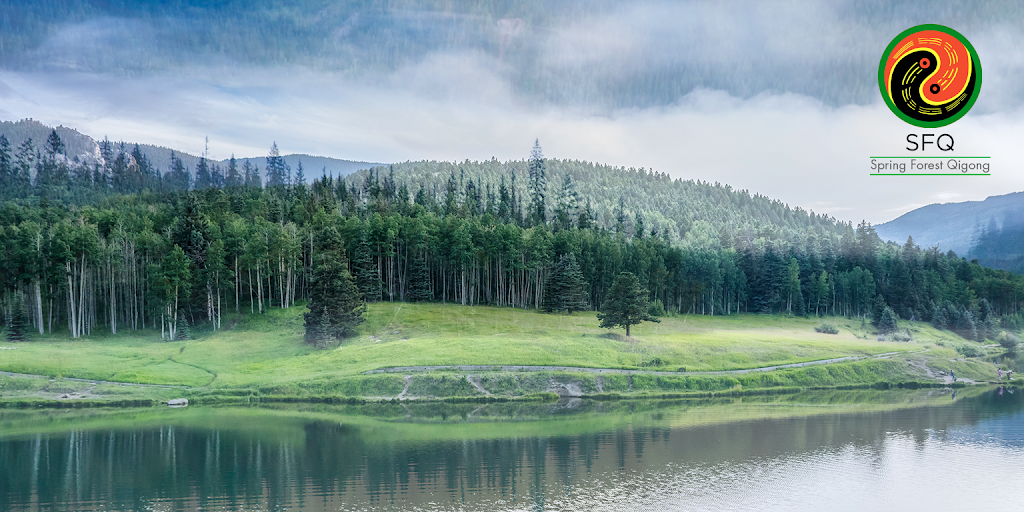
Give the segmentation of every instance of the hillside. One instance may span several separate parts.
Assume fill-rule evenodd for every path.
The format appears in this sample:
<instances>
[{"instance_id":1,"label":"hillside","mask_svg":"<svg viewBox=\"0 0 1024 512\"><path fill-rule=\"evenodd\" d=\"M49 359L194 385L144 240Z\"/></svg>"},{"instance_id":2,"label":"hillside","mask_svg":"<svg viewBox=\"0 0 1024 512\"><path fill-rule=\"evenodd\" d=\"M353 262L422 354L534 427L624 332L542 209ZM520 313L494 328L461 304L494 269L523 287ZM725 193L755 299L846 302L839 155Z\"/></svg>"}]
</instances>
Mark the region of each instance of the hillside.
<instances>
[{"instance_id":1,"label":"hillside","mask_svg":"<svg viewBox=\"0 0 1024 512\"><path fill-rule=\"evenodd\" d=\"M632 168L624 168L577 160L546 159L548 216L552 218L563 195L565 177L569 176L580 208L585 209L589 201L597 226L615 229L620 201L624 208L624 232L635 233L638 222L642 222L646 231L656 230L686 244L700 246L730 246L763 248L770 243L804 244L816 237L827 238L829 243L838 244L841 236L852 235L852 227L826 215L819 215L746 190L737 190L725 184L671 178L667 174ZM460 162L414 161L354 173L345 177L345 182L358 189L365 189L372 171L375 180L383 180L392 176L397 186L406 185L411 195L416 195L422 187L426 195L440 202L446 197L450 179L461 199L467 186L473 181L483 207L488 201L496 202L502 183L512 189L512 173L516 176L514 192L525 204L529 199L527 161L466 161Z\"/></svg>"},{"instance_id":2,"label":"hillside","mask_svg":"<svg viewBox=\"0 0 1024 512\"><path fill-rule=\"evenodd\" d=\"M1004 195L987 197L984 201L972 201L957 203L933 204L909 212L891 221L875 226L877 233L882 239L902 243L906 241L908 236L913 236L916 243L922 247L930 247L937 246L944 251L952 250L962 256L968 255L984 232L993 232L1024 224L1024 191ZM1004 253L997 256L1008 257ZM985 253L993 257L998 255Z\"/></svg>"}]
</instances>

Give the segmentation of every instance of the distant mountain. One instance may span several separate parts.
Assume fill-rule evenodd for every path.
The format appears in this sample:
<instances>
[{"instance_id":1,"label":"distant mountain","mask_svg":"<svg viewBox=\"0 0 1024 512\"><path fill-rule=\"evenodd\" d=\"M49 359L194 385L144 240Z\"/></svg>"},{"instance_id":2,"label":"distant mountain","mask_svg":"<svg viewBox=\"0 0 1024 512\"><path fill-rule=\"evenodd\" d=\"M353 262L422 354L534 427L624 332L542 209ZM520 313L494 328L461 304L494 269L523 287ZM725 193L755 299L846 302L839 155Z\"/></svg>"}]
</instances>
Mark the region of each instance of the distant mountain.
<instances>
[{"instance_id":1,"label":"distant mountain","mask_svg":"<svg viewBox=\"0 0 1024 512\"><path fill-rule=\"evenodd\" d=\"M72 160L77 159L91 164L102 161L99 141L76 130L62 126L50 127L32 119L26 119L15 122L0 120L0 134L6 136L14 154L26 140L31 139L34 149L40 149L54 128L65 145L68 158ZM361 169L366 169L384 164L347 160L302 154L291 154L282 156L295 173L301 161L307 182L312 182L313 177L317 177L325 172L336 177L344 176ZM169 148L139 143L139 148L153 166L163 174L170 170L170 156L173 150L176 157L180 159L191 175L200 161L200 157ZM237 159L237 165L241 166L244 161L248 161L263 171L266 161L265 157L246 157ZM115 151L123 150L130 153L136 143L112 141ZM211 162L225 168L228 164L228 159Z\"/></svg>"},{"instance_id":2,"label":"distant mountain","mask_svg":"<svg viewBox=\"0 0 1024 512\"><path fill-rule=\"evenodd\" d=\"M326 174L340 177L362 169L366 169L384 164L367 162L345 160L328 157L314 156L303 154L289 154L283 155L287 165L291 167L293 174L298 168L298 163L302 163L305 177L307 182L311 183L314 177L319 177L326 169ZM156 168L165 174L170 168L170 156L172 149L160 146L139 144L140 150ZM193 174L200 160L200 156L174 151L175 156L181 159L183 164L189 172ZM240 168L246 160L258 167L265 180L266 156L236 158L236 163ZM211 162L226 169L230 159ZM131 151L133 145L127 145L126 150Z\"/></svg>"},{"instance_id":3,"label":"distant mountain","mask_svg":"<svg viewBox=\"0 0 1024 512\"><path fill-rule=\"evenodd\" d=\"M307 182L311 183L313 179L325 174L330 176L339 177L347 175L359 170L367 169L385 164L356 161L342 160L333 158L303 154L284 155L285 163L290 166L293 172L297 172L300 161ZM237 165L241 166L245 160L264 170L266 163L266 157L249 157L245 158L237 158ZM220 163L226 167L227 159Z\"/></svg>"},{"instance_id":4,"label":"distant mountain","mask_svg":"<svg viewBox=\"0 0 1024 512\"><path fill-rule=\"evenodd\" d=\"M926 247L937 246L944 251L951 250L962 256L969 255L984 233L1012 232L1017 226L1024 226L1024 191L998 196L991 196L982 201L971 201L958 203L932 204L909 212L892 221L875 226L878 234L883 240L890 240L902 243L911 235L919 246Z\"/></svg>"},{"instance_id":5,"label":"distant mountain","mask_svg":"<svg viewBox=\"0 0 1024 512\"><path fill-rule=\"evenodd\" d=\"M8 139L13 153L17 153L19 147L28 139L32 139L33 148L41 150L51 132L55 129L65 145L68 158L73 160L76 156L81 160L92 162L98 160L100 156L98 143L92 138L73 129L60 126L50 127L32 119L25 119L18 122L0 121L0 133Z\"/></svg>"}]
</instances>

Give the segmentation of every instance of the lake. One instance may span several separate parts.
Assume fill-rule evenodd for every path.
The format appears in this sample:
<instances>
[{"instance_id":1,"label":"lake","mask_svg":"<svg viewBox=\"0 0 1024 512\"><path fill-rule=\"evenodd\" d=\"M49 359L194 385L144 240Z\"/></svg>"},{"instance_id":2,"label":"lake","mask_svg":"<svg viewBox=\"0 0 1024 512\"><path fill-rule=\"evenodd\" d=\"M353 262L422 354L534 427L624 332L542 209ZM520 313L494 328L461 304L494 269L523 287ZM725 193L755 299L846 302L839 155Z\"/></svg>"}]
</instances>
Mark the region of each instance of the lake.
<instances>
[{"instance_id":1,"label":"lake","mask_svg":"<svg viewBox=\"0 0 1024 512\"><path fill-rule=\"evenodd\" d=\"M1024 469L1024 391L1006 388L950 390L817 392L741 399L601 402L576 399L552 403L448 404L422 403L333 406L310 404L252 407L191 407L180 409L0 410L0 511L427 510L807 510L1021 510L1020 480Z\"/></svg>"}]
</instances>

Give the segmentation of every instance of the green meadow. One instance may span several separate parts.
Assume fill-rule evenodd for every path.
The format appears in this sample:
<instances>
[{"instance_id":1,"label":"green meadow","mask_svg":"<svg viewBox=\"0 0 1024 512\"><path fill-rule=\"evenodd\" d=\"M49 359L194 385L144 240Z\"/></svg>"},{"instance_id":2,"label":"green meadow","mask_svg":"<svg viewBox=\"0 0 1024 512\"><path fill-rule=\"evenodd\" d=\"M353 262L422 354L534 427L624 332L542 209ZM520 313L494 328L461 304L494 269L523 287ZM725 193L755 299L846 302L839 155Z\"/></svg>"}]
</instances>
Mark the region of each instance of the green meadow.
<instances>
[{"instance_id":1,"label":"green meadow","mask_svg":"<svg viewBox=\"0 0 1024 512\"><path fill-rule=\"evenodd\" d=\"M686 373L686 377L646 375L627 376L556 372L541 374L498 372L480 374L479 382L494 395L513 396L544 391L551 382L574 383L586 393L647 393L789 386L839 386L880 382L939 381L942 373L954 368L962 379L995 380L993 365L960 355L955 349L969 343L976 354L994 350L923 323L902 323L914 338L906 342L878 342L871 326L858 320L829 319L841 329L836 336L814 332L821 320L767 315L675 316L634 327L632 339L619 330L600 329L595 314L552 315L530 310L443 304L371 303L357 335L328 350L316 350L303 342L302 306L271 310L265 314L225 316L223 331L194 329L195 340L165 342L151 330L73 339L59 333L32 337L28 342L4 345L14 350L0 350L0 371L47 376L54 380L1 378L3 397L43 395L72 391L94 395L164 396L178 391L77 383L66 378L189 387L191 392L266 395L327 395L361 397L395 397L407 387L402 373L363 375L370 370L400 366L495 365L542 365ZM461 373L429 372L415 375L405 396L471 396L481 394ZM839 358L860 357L859 361L766 372L702 376L694 372L719 372Z\"/></svg>"}]
</instances>

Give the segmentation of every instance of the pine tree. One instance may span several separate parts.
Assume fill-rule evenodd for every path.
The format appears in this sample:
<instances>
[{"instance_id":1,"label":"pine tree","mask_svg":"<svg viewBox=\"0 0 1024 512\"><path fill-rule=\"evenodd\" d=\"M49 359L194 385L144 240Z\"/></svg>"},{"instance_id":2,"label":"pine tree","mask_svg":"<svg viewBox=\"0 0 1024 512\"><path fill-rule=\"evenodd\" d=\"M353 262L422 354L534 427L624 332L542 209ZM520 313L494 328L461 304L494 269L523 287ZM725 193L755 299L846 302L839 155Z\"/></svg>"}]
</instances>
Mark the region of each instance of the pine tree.
<instances>
[{"instance_id":1,"label":"pine tree","mask_svg":"<svg viewBox=\"0 0 1024 512\"><path fill-rule=\"evenodd\" d=\"M985 338L995 338L999 332L999 321L990 303L987 299L983 298L979 300L978 307L977 329L978 331L979 341Z\"/></svg>"},{"instance_id":2,"label":"pine tree","mask_svg":"<svg viewBox=\"0 0 1024 512\"><path fill-rule=\"evenodd\" d=\"M564 172L562 187L559 194L555 212L555 224L557 228L566 230L573 226L577 218L580 218L579 205L579 196L576 190L574 182L568 172Z\"/></svg>"},{"instance_id":3,"label":"pine tree","mask_svg":"<svg viewBox=\"0 0 1024 512\"><path fill-rule=\"evenodd\" d=\"M579 229L584 230L594 228L594 213L592 207L591 201L588 199L585 209L580 213L577 221Z\"/></svg>"},{"instance_id":4,"label":"pine tree","mask_svg":"<svg viewBox=\"0 0 1024 512\"><path fill-rule=\"evenodd\" d=\"M888 306L883 296L881 294L877 295L872 304L871 310L872 324L878 327L885 309Z\"/></svg>"},{"instance_id":5,"label":"pine tree","mask_svg":"<svg viewBox=\"0 0 1024 512\"><path fill-rule=\"evenodd\" d=\"M970 340L979 340L980 342L977 326L974 315L967 308L961 307L955 323L955 331L961 336Z\"/></svg>"},{"instance_id":6,"label":"pine tree","mask_svg":"<svg viewBox=\"0 0 1024 512\"><path fill-rule=\"evenodd\" d=\"M289 166L285 162L284 157L281 157L275 141L274 142L266 159L267 187L283 186L288 184L291 171Z\"/></svg>"},{"instance_id":7,"label":"pine tree","mask_svg":"<svg viewBox=\"0 0 1024 512\"><path fill-rule=\"evenodd\" d=\"M885 306L882 311L878 325L879 331L882 333L890 333L895 332L898 328L898 317L894 310L890 306Z\"/></svg>"},{"instance_id":8,"label":"pine tree","mask_svg":"<svg viewBox=\"0 0 1024 512\"><path fill-rule=\"evenodd\" d=\"M615 226L615 233L624 233L626 220L624 197L620 196L618 204L615 208L613 212L615 216L616 221Z\"/></svg>"},{"instance_id":9,"label":"pine tree","mask_svg":"<svg viewBox=\"0 0 1024 512\"><path fill-rule=\"evenodd\" d=\"M366 234L364 234L356 250L353 265L354 278L362 298L367 302L381 301L383 292L383 284L380 278L377 268L373 260L371 248Z\"/></svg>"},{"instance_id":10,"label":"pine tree","mask_svg":"<svg viewBox=\"0 0 1024 512\"><path fill-rule=\"evenodd\" d=\"M426 260L423 255L419 255L414 260L410 270L408 299L414 302L431 300L431 296L429 284L429 269Z\"/></svg>"},{"instance_id":11,"label":"pine tree","mask_svg":"<svg viewBox=\"0 0 1024 512\"><path fill-rule=\"evenodd\" d=\"M332 227L327 227L318 234L310 283L310 299L307 305L309 311L304 313L305 337L306 341L320 348L326 348L330 342L354 334L356 327L363 321L362 314L365 310L365 305L348 269L348 261L337 230Z\"/></svg>"},{"instance_id":12,"label":"pine tree","mask_svg":"<svg viewBox=\"0 0 1024 512\"><path fill-rule=\"evenodd\" d=\"M631 272L621 272L610 289L597 317L601 322L599 327L606 328L624 327L626 331L626 337L630 337L630 327L645 321L660 322L649 314L649 304L648 291L642 287L638 278Z\"/></svg>"},{"instance_id":13,"label":"pine tree","mask_svg":"<svg viewBox=\"0 0 1024 512\"><path fill-rule=\"evenodd\" d=\"M239 173L239 169L235 157L233 153L229 161L225 179L225 188L232 188L244 185L243 176Z\"/></svg>"},{"instance_id":14,"label":"pine tree","mask_svg":"<svg viewBox=\"0 0 1024 512\"><path fill-rule=\"evenodd\" d=\"M545 285L545 293L542 302L542 309L547 312L556 312L567 311L570 315L575 311L581 311L589 308L589 302L587 290L588 286L573 254L562 256L559 262L552 271Z\"/></svg>"},{"instance_id":15,"label":"pine tree","mask_svg":"<svg viewBox=\"0 0 1024 512\"><path fill-rule=\"evenodd\" d=\"M190 329L189 323L183 310L179 310L174 340L187 340L192 339Z\"/></svg>"},{"instance_id":16,"label":"pine tree","mask_svg":"<svg viewBox=\"0 0 1024 512\"><path fill-rule=\"evenodd\" d=\"M938 329L945 329L949 326L949 321L946 308L941 306L936 305L933 303L932 317L931 322L934 327Z\"/></svg>"},{"instance_id":17,"label":"pine tree","mask_svg":"<svg viewBox=\"0 0 1024 512\"><path fill-rule=\"evenodd\" d=\"M195 189L199 190L202 189L209 188L214 185L209 163L205 157L201 157L199 163L196 168L195 183Z\"/></svg>"},{"instance_id":18,"label":"pine tree","mask_svg":"<svg viewBox=\"0 0 1024 512\"><path fill-rule=\"evenodd\" d=\"M189 190L191 184L190 182L191 178L189 173L185 168L181 159L176 157L172 150L170 158L171 164L171 171L164 176L164 180L170 190L181 190L185 191Z\"/></svg>"},{"instance_id":19,"label":"pine tree","mask_svg":"<svg viewBox=\"0 0 1024 512\"><path fill-rule=\"evenodd\" d=\"M297 168L293 183L294 183L295 188L304 188L306 185L306 179L304 173L304 169L301 160L297 164Z\"/></svg>"},{"instance_id":20,"label":"pine tree","mask_svg":"<svg viewBox=\"0 0 1024 512\"><path fill-rule=\"evenodd\" d=\"M27 316L25 306L20 293L14 293L14 299L11 308L11 315L7 322L7 330L6 337L9 342L21 342L26 341L30 327Z\"/></svg>"},{"instance_id":21,"label":"pine tree","mask_svg":"<svg viewBox=\"0 0 1024 512\"><path fill-rule=\"evenodd\" d=\"M250 188L262 188L262 183L259 168L248 160L244 160L242 167L243 181L243 186Z\"/></svg>"},{"instance_id":22,"label":"pine tree","mask_svg":"<svg viewBox=\"0 0 1024 512\"><path fill-rule=\"evenodd\" d=\"M546 223L546 195L547 191L546 170L543 153L538 139L536 139L530 155L528 163L529 183L529 189L531 197L530 208L528 215L531 224L538 225Z\"/></svg>"},{"instance_id":23,"label":"pine tree","mask_svg":"<svg viewBox=\"0 0 1024 512\"><path fill-rule=\"evenodd\" d=\"M10 198L12 194L12 186L13 170L14 170L10 144L6 136L0 134L0 199Z\"/></svg>"}]
</instances>

